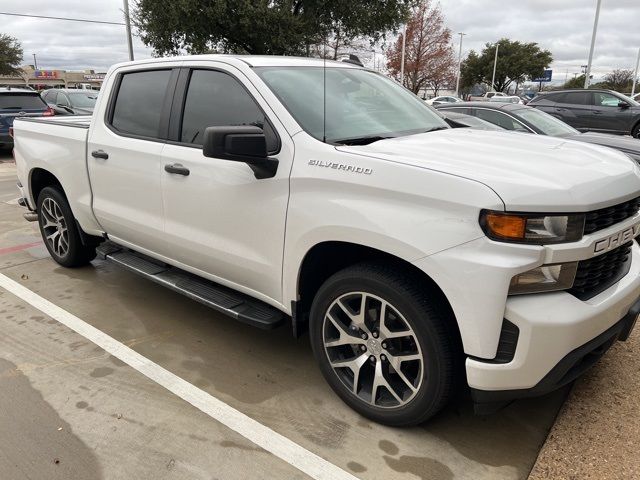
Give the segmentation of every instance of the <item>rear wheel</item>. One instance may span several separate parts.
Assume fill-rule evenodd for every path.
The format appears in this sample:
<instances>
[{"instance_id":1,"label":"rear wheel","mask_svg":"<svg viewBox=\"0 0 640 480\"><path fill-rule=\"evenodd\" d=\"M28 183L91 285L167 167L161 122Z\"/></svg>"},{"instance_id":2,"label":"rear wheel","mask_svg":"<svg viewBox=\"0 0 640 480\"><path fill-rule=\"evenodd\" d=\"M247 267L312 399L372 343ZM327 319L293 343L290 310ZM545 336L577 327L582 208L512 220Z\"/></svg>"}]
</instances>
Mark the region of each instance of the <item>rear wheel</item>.
<instances>
[{"instance_id":1,"label":"rear wheel","mask_svg":"<svg viewBox=\"0 0 640 480\"><path fill-rule=\"evenodd\" d=\"M320 289L312 305L310 332L314 354L324 376L336 393L352 408L367 417L384 424L402 426L421 423L438 412L451 396L454 383L455 341L445 323L451 320L439 301L410 276L375 264L364 264L345 269L329 278Z\"/></svg>"},{"instance_id":2,"label":"rear wheel","mask_svg":"<svg viewBox=\"0 0 640 480\"><path fill-rule=\"evenodd\" d=\"M83 245L75 220L65 196L55 187L45 187L39 194L37 202L38 221L42 237L46 247L53 259L62 266L69 267L76 267L88 264L96 255L95 246Z\"/></svg>"}]
</instances>

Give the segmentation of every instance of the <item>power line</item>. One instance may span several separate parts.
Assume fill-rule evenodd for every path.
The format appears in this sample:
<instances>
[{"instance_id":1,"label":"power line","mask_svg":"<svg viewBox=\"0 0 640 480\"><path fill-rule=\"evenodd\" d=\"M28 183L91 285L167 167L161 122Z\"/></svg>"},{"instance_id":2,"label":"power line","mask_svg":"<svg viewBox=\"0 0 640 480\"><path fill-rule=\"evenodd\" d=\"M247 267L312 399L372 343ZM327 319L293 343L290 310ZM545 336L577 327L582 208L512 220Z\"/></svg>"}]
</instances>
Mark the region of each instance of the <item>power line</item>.
<instances>
[{"instance_id":1,"label":"power line","mask_svg":"<svg viewBox=\"0 0 640 480\"><path fill-rule=\"evenodd\" d=\"M5 12L0 12L0 15L4 15L11 16L32 18L57 20L79 22L84 23L88 23L103 24L112 25L125 26L125 23L105 21L94 20L82 19L63 17L45 16L41 15L35 15L21 14Z\"/></svg>"}]
</instances>

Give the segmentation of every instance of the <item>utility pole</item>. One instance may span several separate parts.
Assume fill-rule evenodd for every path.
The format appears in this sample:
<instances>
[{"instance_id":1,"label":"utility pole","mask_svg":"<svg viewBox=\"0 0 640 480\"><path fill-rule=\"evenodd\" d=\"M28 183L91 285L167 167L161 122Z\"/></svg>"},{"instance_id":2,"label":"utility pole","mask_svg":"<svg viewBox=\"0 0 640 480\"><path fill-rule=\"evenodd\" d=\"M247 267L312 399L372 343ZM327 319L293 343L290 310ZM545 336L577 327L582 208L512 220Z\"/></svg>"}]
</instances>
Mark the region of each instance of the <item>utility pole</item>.
<instances>
[{"instance_id":1,"label":"utility pole","mask_svg":"<svg viewBox=\"0 0 640 480\"><path fill-rule=\"evenodd\" d=\"M466 34L462 32L459 32L458 35L460 35L459 55L458 62L457 76L456 87L455 96L459 98L459 89L461 73L461 64L462 46L463 38Z\"/></svg>"},{"instance_id":2,"label":"utility pole","mask_svg":"<svg viewBox=\"0 0 640 480\"><path fill-rule=\"evenodd\" d=\"M631 96L633 97L635 93L635 89L638 75L639 71L640 61L640 50L639 48L634 72L632 88Z\"/></svg>"},{"instance_id":3,"label":"utility pole","mask_svg":"<svg viewBox=\"0 0 640 480\"><path fill-rule=\"evenodd\" d=\"M401 82L403 86L404 84L404 75L405 57L406 35L406 23L403 28L402 41L401 63Z\"/></svg>"},{"instance_id":4,"label":"utility pole","mask_svg":"<svg viewBox=\"0 0 640 480\"><path fill-rule=\"evenodd\" d=\"M584 88L586 89L589 87L592 62L596 36L598 23L601 4L601 0L597 0L596 12L593 29L590 49L589 53L588 62L585 74L585 79Z\"/></svg>"},{"instance_id":5,"label":"utility pole","mask_svg":"<svg viewBox=\"0 0 640 480\"><path fill-rule=\"evenodd\" d=\"M38 70L36 55L35 53L31 54L33 55L34 63L34 69L37 70Z\"/></svg>"},{"instance_id":6,"label":"utility pole","mask_svg":"<svg viewBox=\"0 0 640 480\"><path fill-rule=\"evenodd\" d=\"M128 46L129 60L132 61L134 60L133 47L132 43L131 26L128 0L124 0L124 9L126 29L127 40Z\"/></svg>"},{"instance_id":7,"label":"utility pole","mask_svg":"<svg viewBox=\"0 0 640 480\"><path fill-rule=\"evenodd\" d=\"M496 43L496 47L495 54L493 72L491 85L492 91L495 91L495 86L494 88L495 83L495 79L497 63L498 55L499 43Z\"/></svg>"}]
</instances>

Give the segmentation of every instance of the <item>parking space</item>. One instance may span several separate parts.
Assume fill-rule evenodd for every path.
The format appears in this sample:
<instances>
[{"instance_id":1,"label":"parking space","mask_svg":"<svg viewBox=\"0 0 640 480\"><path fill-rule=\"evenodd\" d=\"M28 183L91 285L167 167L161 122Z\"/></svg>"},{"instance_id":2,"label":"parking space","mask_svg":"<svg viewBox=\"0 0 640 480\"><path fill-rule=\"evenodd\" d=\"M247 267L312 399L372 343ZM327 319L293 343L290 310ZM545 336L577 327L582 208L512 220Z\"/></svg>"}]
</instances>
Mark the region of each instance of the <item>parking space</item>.
<instances>
[{"instance_id":1,"label":"parking space","mask_svg":"<svg viewBox=\"0 0 640 480\"><path fill-rule=\"evenodd\" d=\"M287 328L266 332L239 323L108 263L96 260L87 268L65 269L52 262L40 241L36 225L23 221L21 208L16 205L14 165L6 161L0 164L0 273L70 313L194 386L356 477L364 479L511 479L526 478L567 391L536 399L517 402L494 416L475 417L468 399L462 398L424 426L410 429L394 429L371 423L345 406L326 385L315 364L306 337L295 341ZM137 371L87 339L7 291L0 289L0 317L4 333L0 340L0 407L4 412L0 434L0 471L13 473L6 478L294 478L309 478L290 464L268 452Z\"/></svg>"}]
</instances>

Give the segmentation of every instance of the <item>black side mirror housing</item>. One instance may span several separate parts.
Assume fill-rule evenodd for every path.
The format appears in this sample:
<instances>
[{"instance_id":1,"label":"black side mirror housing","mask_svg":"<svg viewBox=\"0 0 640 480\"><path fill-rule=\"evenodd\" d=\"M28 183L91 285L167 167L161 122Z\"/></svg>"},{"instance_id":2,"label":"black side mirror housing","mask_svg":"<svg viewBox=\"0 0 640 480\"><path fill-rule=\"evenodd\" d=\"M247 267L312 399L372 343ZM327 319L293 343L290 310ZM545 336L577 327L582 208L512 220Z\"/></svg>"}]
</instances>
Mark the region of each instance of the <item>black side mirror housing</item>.
<instances>
[{"instance_id":1,"label":"black side mirror housing","mask_svg":"<svg viewBox=\"0 0 640 480\"><path fill-rule=\"evenodd\" d=\"M255 126L217 126L205 128L203 143L203 156L208 157L247 163L258 179L270 178L276 174L279 160L268 157L266 137L262 129Z\"/></svg>"},{"instance_id":2,"label":"black side mirror housing","mask_svg":"<svg viewBox=\"0 0 640 480\"><path fill-rule=\"evenodd\" d=\"M618 107L622 109L626 109L629 108L630 105L627 102L623 101L619 101L618 106Z\"/></svg>"}]
</instances>

